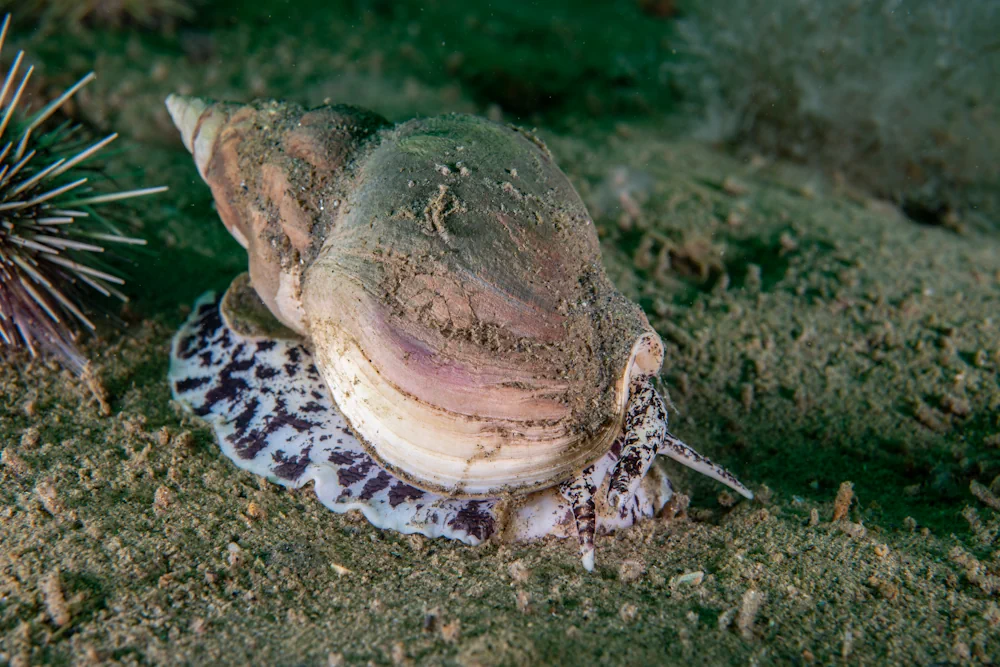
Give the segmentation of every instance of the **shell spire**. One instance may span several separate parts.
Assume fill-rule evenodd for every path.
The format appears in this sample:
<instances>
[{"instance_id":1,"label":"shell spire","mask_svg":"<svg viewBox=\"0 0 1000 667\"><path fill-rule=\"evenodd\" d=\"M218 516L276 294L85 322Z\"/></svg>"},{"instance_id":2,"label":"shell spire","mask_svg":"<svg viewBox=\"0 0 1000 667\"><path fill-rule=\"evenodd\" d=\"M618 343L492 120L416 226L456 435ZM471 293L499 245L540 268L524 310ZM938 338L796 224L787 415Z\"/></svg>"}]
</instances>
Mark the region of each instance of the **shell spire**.
<instances>
[{"instance_id":1,"label":"shell spire","mask_svg":"<svg viewBox=\"0 0 1000 667\"><path fill-rule=\"evenodd\" d=\"M185 147L192 154L200 174L205 177L205 169L211 154L217 132L229 117L223 105L218 105L201 98L174 94L166 98L166 105L173 121L179 130Z\"/></svg>"},{"instance_id":2,"label":"shell spire","mask_svg":"<svg viewBox=\"0 0 1000 667\"><path fill-rule=\"evenodd\" d=\"M369 137L389 123L375 114L348 106L328 106L307 110L295 104L273 101L261 101L244 104L220 103L197 97L170 95L165 104L204 181L210 186L221 219L234 238L248 251L251 284L271 311L285 325L302 334L302 314L297 303L300 271L317 253L326 229L333 223L339 202L345 200L350 187L343 176L344 168ZM316 188L307 175L314 173L326 174L325 187Z\"/></svg>"}]
</instances>

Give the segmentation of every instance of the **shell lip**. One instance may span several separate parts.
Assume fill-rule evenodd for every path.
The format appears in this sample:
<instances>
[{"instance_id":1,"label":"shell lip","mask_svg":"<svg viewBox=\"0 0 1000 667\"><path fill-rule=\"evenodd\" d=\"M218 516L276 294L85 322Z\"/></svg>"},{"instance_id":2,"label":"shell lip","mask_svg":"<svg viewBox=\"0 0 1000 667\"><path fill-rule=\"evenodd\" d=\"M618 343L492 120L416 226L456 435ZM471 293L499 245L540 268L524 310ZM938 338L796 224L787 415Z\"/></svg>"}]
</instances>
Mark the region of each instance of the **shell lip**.
<instances>
[{"instance_id":1,"label":"shell lip","mask_svg":"<svg viewBox=\"0 0 1000 667\"><path fill-rule=\"evenodd\" d=\"M482 492L469 491L467 487L471 480L460 481L454 486L436 484L413 474L400 465L387 461L379 452L377 447L353 424L349 414L338 406L340 413L352 433L375 462L383 469L416 488L451 498L462 499L492 499L500 497L522 497L537 491L547 489L572 477L579 471L569 470L559 477L518 484L515 479L505 486L494 487ZM607 451L602 451L595 461L600 459ZM394 388L402 394L406 393L393 384ZM337 401L335 396L330 396L336 406Z\"/></svg>"},{"instance_id":2,"label":"shell lip","mask_svg":"<svg viewBox=\"0 0 1000 667\"><path fill-rule=\"evenodd\" d=\"M662 342L654 332L648 331L638 336L632 347L628 363L620 377L617 389L618 409L591 438L582 438L567 449L567 455L574 451L592 450L592 456L549 476L533 479L530 475L519 478L516 473L503 484L494 483L482 491L469 490L478 483L473 479L456 479L454 484L437 483L406 469L404 460L390 461L381 454L377 443L382 429L378 428L369 433L357 428L352 421L350 411L338 406L351 431L378 465L416 488L453 498L470 499L481 499L503 497L520 497L552 487L573 477L586 467L601 459L613 445L623 427L632 379L656 374L662 364L663 352ZM403 390L383 376L382 380L402 395ZM425 403L414 396L406 394L409 400ZM594 447L594 439L605 440L600 446ZM336 392L332 392L335 403L339 403ZM369 366L370 370L382 375L377 369ZM455 461L463 461L463 457L456 457Z\"/></svg>"},{"instance_id":3,"label":"shell lip","mask_svg":"<svg viewBox=\"0 0 1000 667\"><path fill-rule=\"evenodd\" d=\"M376 464L384 470L416 488L450 498L461 499L490 499L505 495L519 497L550 486L549 484L527 488L522 487L507 489L498 489L483 493L471 493L464 490L461 485L451 488L423 480L414 476L398 465L389 463L379 454L377 449L353 424L345 412L339 412L353 435Z\"/></svg>"},{"instance_id":4,"label":"shell lip","mask_svg":"<svg viewBox=\"0 0 1000 667\"><path fill-rule=\"evenodd\" d=\"M290 340L305 343L303 337L278 319L270 310L253 287L249 273L243 272L233 279L221 298L219 305L220 315L228 328L244 338L260 340Z\"/></svg>"},{"instance_id":5,"label":"shell lip","mask_svg":"<svg viewBox=\"0 0 1000 667\"><path fill-rule=\"evenodd\" d=\"M633 379L644 377L652 377L658 375L664 359L664 348L660 338L654 331L648 330L638 336L632 347L628 362L625 367L625 371L620 378L617 393L619 400L618 416L623 417L628 403L630 385Z\"/></svg>"}]
</instances>

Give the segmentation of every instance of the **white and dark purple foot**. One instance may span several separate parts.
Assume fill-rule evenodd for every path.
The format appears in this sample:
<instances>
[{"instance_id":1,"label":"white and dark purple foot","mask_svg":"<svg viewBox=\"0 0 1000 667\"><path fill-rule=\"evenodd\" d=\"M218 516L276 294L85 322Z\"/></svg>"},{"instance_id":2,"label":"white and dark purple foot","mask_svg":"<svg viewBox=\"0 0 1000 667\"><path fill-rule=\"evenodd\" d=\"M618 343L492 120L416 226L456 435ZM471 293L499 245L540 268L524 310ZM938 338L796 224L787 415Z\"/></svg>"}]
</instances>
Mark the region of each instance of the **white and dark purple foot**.
<instances>
[{"instance_id":1,"label":"white and dark purple foot","mask_svg":"<svg viewBox=\"0 0 1000 667\"><path fill-rule=\"evenodd\" d=\"M667 429L668 418L665 404L647 377L634 379L631 385L629 402L624 424L623 445L619 459L612 472L608 493L608 503L618 511L626 511L630 502L657 455L661 454L728 486L750 500L754 494L742 484L728 471L712 462L671 434Z\"/></svg>"},{"instance_id":2,"label":"white and dark purple foot","mask_svg":"<svg viewBox=\"0 0 1000 667\"><path fill-rule=\"evenodd\" d=\"M237 334L220 314L220 300L210 293L197 301L191 315L173 339L169 377L174 398L205 420L213 430L222 452L239 467L293 489L312 482L318 499L335 513L358 509L376 527L431 537L444 537L475 545L497 536L519 542L550 536L579 539L585 567L593 569L595 535L621 529L657 514L673 495L669 482L658 466L651 467L622 512L611 511L605 503L594 503L594 498L617 463L625 440L619 437L611 451L587 469L587 473L565 484L530 494L511 512L504 512L498 499L454 499L417 488L380 467L365 451L335 406L307 348L294 339Z\"/></svg>"},{"instance_id":3,"label":"white and dark purple foot","mask_svg":"<svg viewBox=\"0 0 1000 667\"><path fill-rule=\"evenodd\" d=\"M368 455L334 404L308 350L296 340L244 337L232 330L220 314L219 299L209 293L196 302L193 314L173 339L169 376L174 397L211 425L224 454L239 467L284 486L299 488L312 480L318 499L335 513L359 509L373 525L406 533L418 533L431 537L444 536L474 545L486 540L497 531L496 500L470 500L449 498L419 489L385 471Z\"/></svg>"}]
</instances>

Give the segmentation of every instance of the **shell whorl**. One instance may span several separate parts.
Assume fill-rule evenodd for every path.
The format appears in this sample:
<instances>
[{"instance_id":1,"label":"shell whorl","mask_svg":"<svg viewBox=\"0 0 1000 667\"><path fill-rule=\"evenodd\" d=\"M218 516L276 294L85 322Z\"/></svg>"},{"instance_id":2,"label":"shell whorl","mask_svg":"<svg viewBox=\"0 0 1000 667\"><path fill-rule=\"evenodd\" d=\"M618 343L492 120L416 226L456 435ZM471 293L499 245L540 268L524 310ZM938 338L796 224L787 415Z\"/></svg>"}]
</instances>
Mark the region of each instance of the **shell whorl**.
<instances>
[{"instance_id":1,"label":"shell whorl","mask_svg":"<svg viewBox=\"0 0 1000 667\"><path fill-rule=\"evenodd\" d=\"M561 481L606 453L622 425L631 374L656 374L662 360L662 345L640 309L618 292L605 274L593 222L572 185L533 136L474 116L451 115L403 123L366 156L344 214L302 283L302 295L317 359L338 404L375 457L415 484L470 496L488 496L504 490L522 493Z\"/></svg>"}]
</instances>

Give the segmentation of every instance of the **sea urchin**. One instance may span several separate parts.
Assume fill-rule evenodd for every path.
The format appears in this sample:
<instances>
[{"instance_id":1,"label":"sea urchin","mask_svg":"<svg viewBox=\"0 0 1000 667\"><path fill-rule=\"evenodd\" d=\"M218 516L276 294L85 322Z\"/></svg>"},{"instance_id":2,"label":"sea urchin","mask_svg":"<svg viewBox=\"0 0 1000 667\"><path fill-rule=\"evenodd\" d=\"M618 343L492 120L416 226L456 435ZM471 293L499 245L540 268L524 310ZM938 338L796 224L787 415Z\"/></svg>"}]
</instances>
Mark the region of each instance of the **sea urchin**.
<instances>
[{"instance_id":1,"label":"sea urchin","mask_svg":"<svg viewBox=\"0 0 1000 667\"><path fill-rule=\"evenodd\" d=\"M123 234L112 220L114 213L96 211L95 206L163 191L165 186L98 194L88 186L88 177L81 177L79 166L115 139L116 133L92 143L80 126L65 122L51 129L42 128L68 99L95 77L91 72L32 116L17 108L34 68L30 67L20 75L24 51L17 55L0 87L0 348L7 350L26 348L34 357L43 352L54 355L79 374L87 363L76 345L81 326L93 331L95 326L88 314L87 299L96 293L126 301L125 295L115 287L125 282L100 258L106 244L142 244L146 241ZM7 35L10 19L7 15L0 30L0 51Z\"/></svg>"}]
</instances>

